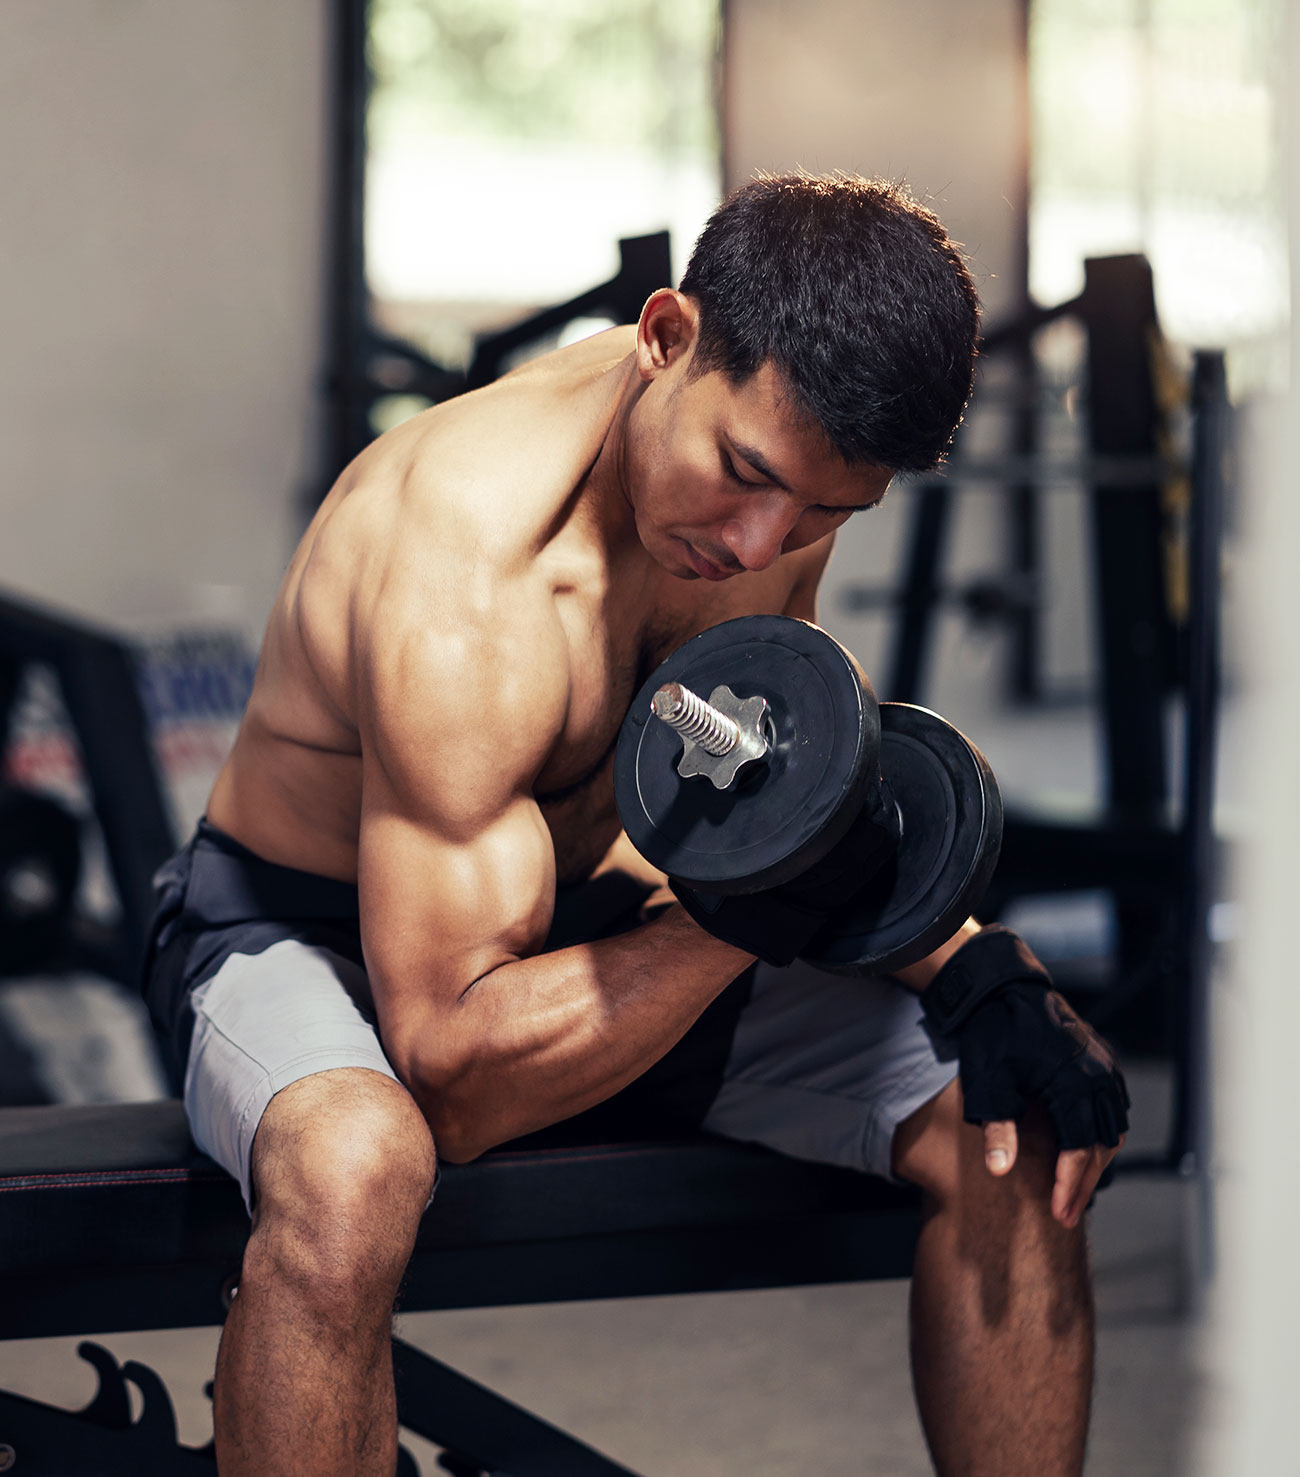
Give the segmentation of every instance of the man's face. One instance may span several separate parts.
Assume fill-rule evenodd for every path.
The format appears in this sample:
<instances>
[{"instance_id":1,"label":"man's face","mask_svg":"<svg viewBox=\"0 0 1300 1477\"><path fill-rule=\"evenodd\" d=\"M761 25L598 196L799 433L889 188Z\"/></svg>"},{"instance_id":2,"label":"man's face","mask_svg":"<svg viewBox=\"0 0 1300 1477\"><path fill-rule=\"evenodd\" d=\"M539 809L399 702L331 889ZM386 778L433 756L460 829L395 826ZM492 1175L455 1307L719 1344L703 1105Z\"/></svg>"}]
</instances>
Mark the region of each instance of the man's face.
<instances>
[{"instance_id":1,"label":"man's face","mask_svg":"<svg viewBox=\"0 0 1300 1477\"><path fill-rule=\"evenodd\" d=\"M855 512L877 505L883 497L893 474L884 468L846 465L818 428L795 415L779 374L769 363L739 387L718 371L691 379L681 359L648 387L630 421L624 474L642 544L661 566L678 577L717 580L770 567L778 557L824 538Z\"/></svg>"}]
</instances>

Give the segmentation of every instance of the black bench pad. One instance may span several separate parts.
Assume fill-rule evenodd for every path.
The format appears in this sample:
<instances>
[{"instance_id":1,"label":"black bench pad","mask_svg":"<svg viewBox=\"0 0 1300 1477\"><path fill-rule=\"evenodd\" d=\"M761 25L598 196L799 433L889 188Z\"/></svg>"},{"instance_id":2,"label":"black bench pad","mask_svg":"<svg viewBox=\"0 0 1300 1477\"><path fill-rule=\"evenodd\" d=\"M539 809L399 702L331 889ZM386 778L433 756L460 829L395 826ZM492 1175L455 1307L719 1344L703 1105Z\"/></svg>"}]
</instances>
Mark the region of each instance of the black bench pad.
<instances>
[{"instance_id":1,"label":"black bench pad","mask_svg":"<svg viewBox=\"0 0 1300 1477\"><path fill-rule=\"evenodd\" d=\"M793 1161L765 1150L701 1136L669 1142L505 1147L465 1166L446 1166L434 1206L425 1218L400 1302L414 1310L906 1276L920 1216L917 1194L862 1175ZM92 1107L64 1106L0 1109L0 1338L213 1324L224 1318L223 1290L237 1273L249 1225L236 1183L192 1144L179 1102Z\"/></svg>"}]
</instances>

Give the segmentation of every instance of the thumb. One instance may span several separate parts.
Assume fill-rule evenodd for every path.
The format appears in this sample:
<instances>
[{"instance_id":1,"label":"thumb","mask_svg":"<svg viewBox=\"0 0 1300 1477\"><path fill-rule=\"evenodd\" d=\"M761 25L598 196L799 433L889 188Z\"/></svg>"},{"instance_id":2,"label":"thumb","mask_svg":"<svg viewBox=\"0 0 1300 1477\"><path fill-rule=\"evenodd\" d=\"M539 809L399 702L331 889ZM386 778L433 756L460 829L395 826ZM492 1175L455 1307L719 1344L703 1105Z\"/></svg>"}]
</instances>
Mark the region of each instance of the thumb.
<instances>
[{"instance_id":1,"label":"thumb","mask_svg":"<svg viewBox=\"0 0 1300 1477\"><path fill-rule=\"evenodd\" d=\"M986 1166L993 1175L1004 1175L1010 1171L1017 1157L1018 1141L1015 1122L1010 1120L987 1122L984 1126L985 1154Z\"/></svg>"}]
</instances>

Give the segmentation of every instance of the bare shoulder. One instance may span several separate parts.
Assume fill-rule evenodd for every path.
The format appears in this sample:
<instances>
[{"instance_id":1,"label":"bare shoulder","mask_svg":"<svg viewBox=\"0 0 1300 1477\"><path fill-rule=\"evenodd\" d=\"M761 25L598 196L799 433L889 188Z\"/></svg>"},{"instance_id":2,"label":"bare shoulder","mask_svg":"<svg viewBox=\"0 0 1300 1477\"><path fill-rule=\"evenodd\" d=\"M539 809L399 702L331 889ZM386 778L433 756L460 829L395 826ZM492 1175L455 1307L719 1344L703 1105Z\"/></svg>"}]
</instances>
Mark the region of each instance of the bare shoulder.
<instances>
[{"instance_id":1,"label":"bare shoulder","mask_svg":"<svg viewBox=\"0 0 1300 1477\"><path fill-rule=\"evenodd\" d=\"M533 360L493 384L431 409L375 444L395 460L385 475L397 473L409 493L456 501L467 512L516 531L549 522L558 503L571 494L598 453L611 424L628 372L634 329L614 329Z\"/></svg>"},{"instance_id":2,"label":"bare shoulder","mask_svg":"<svg viewBox=\"0 0 1300 1477\"><path fill-rule=\"evenodd\" d=\"M433 827L451 841L467 839L514 801L531 796L534 779L560 738L569 702L570 666L566 636L547 588L525 572L484 568L448 560L432 571L400 565L354 631L355 704L363 753L410 818Z\"/></svg>"},{"instance_id":3,"label":"bare shoulder","mask_svg":"<svg viewBox=\"0 0 1300 1477\"><path fill-rule=\"evenodd\" d=\"M500 385L563 382L568 376L598 374L608 366L620 362L636 349L636 325L622 325L599 332L561 349L530 360L515 369L498 381Z\"/></svg>"},{"instance_id":4,"label":"bare shoulder","mask_svg":"<svg viewBox=\"0 0 1300 1477\"><path fill-rule=\"evenodd\" d=\"M552 526L558 512L578 489L608 434L629 369L630 329L615 329L534 360L496 383L433 408L378 439L356 464L357 483L391 503L390 512L404 538L423 539L433 550L446 548L446 530L459 529L485 553L500 560L537 553L537 536Z\"/></svg>"},{"instance_id":5,"label":"bare shoulder","mask_svg":"<svg viewBox=\"0 0 1300 1477\"><path fill-rule=\"evenodd\" d=\"M468 651L506 663L516 637L523 632L524 649L555 616L547 585L548 565L537 558L572 504L607 434L621 389L622 338L617 330L543 358L492 386L433 408L380 437L348 469L314 519L293 561L282 598L283 610L326 689L354 723L366 692L359 654L372 663L399 660L388 653L408 638L414 645L398 664L408 673L446 669Z\"/></svg>"},{"instance_id":6,"label":"bare shoulder","mask_svg":"<svg viewBox=\"0 0 1300 1477\"><path fill-rule=\"evenodd\" d=\"M817 594L834 546L834 533L789 555L791 588L783 613L812 622L817 621Z\"/></svg>"}]
</instances>

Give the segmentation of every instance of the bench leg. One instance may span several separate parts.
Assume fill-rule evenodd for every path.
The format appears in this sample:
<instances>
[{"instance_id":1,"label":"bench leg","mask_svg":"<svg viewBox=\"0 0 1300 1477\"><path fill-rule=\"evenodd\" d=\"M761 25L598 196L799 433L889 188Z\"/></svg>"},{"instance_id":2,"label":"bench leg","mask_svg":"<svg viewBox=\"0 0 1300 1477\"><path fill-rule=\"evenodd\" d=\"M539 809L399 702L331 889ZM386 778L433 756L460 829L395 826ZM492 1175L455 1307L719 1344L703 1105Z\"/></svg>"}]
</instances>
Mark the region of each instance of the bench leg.
<instances>
[{"instance_id":1,"label":"bench leg","mask_svg":"<svg viewBox=\"0 0 1300 1477\"><path fill-rule=\"evenodd\" d=\"M393 1344L399 1423L443 1448L446 1454L439 1463L456 1477L614 1477L637 1477L634 1473L534 1415L396 1337Z\"/></svg>"},{"instance_id":2,"label":"bench leg","mask_svg":"<svg viewBox=\"0 0 1300 1477\"><path fill-rule=\"evenodd\" d=\"M85 1341L77 1352L97 1369L100 1382L96 1396L84 1410L72 1411L0 1391L0 1463L11 1465L16 1477L139 1477L143 1473L163 1477L214 1477L215 1463L211 1448L189 1448L178 1443L173 1406L162 1381L149 1367L132 1360L119 1367L113 1356L100 1346ZM140 1420L131 1422L127 1380L139 1388L144 1401Z\"/></svg>"}]
</instances>

